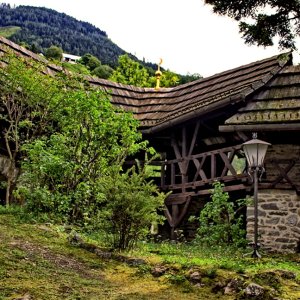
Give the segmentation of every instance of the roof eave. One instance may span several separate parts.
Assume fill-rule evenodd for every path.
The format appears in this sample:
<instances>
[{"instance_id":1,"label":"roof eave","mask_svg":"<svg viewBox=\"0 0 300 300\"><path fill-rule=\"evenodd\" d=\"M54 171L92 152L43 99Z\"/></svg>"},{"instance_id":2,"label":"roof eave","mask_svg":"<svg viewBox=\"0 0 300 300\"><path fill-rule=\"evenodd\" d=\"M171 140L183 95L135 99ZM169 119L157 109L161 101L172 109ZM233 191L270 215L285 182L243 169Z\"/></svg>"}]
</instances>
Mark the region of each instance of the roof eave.
<instances>
[{"instance_id":1,"label":"roof eave","mask_svg":"<svg viewBox=\"0 0 300 300\"><path fill-rule=\"evenodd\" d=\"M150 134L159 132L170 127L176 126L180 124L190 120L204 115L216 110L216 109L220 109L229 104L235 104L242 101L245 101L245 96L244 94L240 94L238 95L234 95L234 97L228 97L222 100L221 102L217 102L207 106L191 111L176 118L169 120L166 121L159 124L146 129L141 129L142 134Z\"/></svg>"},{"instance_id":2,"label":"roof eave","mask_svg":"<svg viewBox=\"0 0 300 300\"><path fill-rule=\"evenodd\" d=\"M275 123L271 124L250 124L242 125L244 124L230 125L220 125L219 127L219 131L222 132L229 132L250 131L254 132L258 131L278 131L276 130L283 131L296 131L300 130L300 123L289 123L291 124L285 123Z\"/></svg>"}]
</instances>

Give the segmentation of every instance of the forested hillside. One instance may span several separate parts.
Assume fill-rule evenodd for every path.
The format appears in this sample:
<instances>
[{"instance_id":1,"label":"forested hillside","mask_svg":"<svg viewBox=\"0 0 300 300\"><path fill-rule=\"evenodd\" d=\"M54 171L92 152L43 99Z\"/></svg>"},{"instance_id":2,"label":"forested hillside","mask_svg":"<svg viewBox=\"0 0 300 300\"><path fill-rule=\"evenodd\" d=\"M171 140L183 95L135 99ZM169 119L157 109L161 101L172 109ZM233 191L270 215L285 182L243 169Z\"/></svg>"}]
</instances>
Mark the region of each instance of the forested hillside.
<instances>
[{"instance_id":1,"label":"forested hillside","mask_svg":"<svg viewBox=\"0 0 300 300\"><path fill-rule=\"evenodd\" d=\"M107 65L115 69L118 67L118 60L121 55L127 54L132 60L137 62L141 65L139 68L145 67L150 76L154 76L157 65L153 63L138 60L138 58L122 49L108 38L107 33L87 22L79 21L74 18L69 16L64 13L60 13L54 10L46 8L29 6L22 6L12 7L10 4L0 3L0 35L10 39L12 41L24 46L30 50L37 53L45 53L50 46L58 46L66 53L82 56L86 54L91 54L100 60L102 65ZM172 86L189 82L202 77L198 74L190 74L184 75L168 72L171 76L176 75L178 80L172 84L165 82L165 86ZM108 78L97 74L91 74L103 78Z\"/></svg>"},{"instance_id":2,"label":"forested hillside","mask_svg":"<svg viewBox=\"0 0 300 300\"><path fill-rule=\"evenodd\" d=\"M57 12L51 9L28 6L18 6L13 9L10 5L0 4L0 27L13 26L21 27L21 30L14 31L9 38L16 43L26 43L31 49L42 53L44 49L54 45L61 47L65 52L80 56L86 53L91 53L100 59L103 64L107 64L115 66L120 55L126 52L119 47L110 40L105 32L89 23L80 21L63 13Z\"/></svg>"}]
</instances>

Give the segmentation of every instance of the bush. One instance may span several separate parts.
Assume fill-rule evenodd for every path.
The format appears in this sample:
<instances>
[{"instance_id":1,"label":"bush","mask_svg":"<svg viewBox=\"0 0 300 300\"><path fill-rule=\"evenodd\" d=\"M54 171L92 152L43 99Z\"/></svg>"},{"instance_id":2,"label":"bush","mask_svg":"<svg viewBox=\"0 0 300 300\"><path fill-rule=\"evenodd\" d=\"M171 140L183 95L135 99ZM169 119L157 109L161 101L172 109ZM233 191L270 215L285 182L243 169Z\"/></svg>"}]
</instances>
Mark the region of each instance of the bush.
<instances>
[{"instance_id":1,"label":"bush","mask_svg":"<svg viewBox=\"0 0 300 300\"><path fill-rule=\"evenodd\" d=\"M197 240L199 240L211 246L218 245L233 245L238 247L247 245L246 244L245 236L246 232L242 227L243 221L243 216L239 214L240 210L245 204L245 200L240 200L235 204L230 201L229 194L223 191L224 185L219 182L215 182L213 185L214 189L212 190L211 201L207 203L200 213L200 217L197 219L200 221L200 225L197 231Z\"/></svg>"},{"instance_id":2,"label":"bush","mask_svg":"<svg viewBox=\"0 0 300 300\"><path fill-rule=\"evenodd\" d=\"M132 248L138 240L145 238L149 233L152 222L160 222L163 218L157 214L158 209L161 209L164 203L165 195L159 192L157 187L152 181L148 181L149 174L147 174L145 166L141 167L134 166L125 173L116 172L110 176L103 178L103 194L105 194L105 204L102 210L99 210L99 220L95 220L96 222L107 235L112 247L122 250Z\"/></svg>"}]
</instances>

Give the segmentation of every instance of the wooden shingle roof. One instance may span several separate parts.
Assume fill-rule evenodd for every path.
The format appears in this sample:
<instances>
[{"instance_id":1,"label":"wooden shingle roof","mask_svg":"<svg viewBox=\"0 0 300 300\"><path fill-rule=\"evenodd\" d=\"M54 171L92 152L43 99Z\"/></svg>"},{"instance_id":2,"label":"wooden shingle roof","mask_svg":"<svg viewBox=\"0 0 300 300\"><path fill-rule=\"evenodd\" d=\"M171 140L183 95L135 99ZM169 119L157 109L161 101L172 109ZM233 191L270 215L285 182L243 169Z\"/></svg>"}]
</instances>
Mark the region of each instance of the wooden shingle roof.
<instances>
[{"instance_id":1,"label":"wooden shingle roof","mask_svg":"<svg viewBox=\"0 0 300 300\"><path fill-rule=\"evenodd\" d=\"M116 83L106 80L87 76L86 79L92 84L110 93L112 97L112 103L128 111L132 111L135 117L141 122L141 129L146 132L154 132L180 123L191 118L195 118L226 106L230 104L245 100L249 96L264 86L277 74L281 72L283 68L291 63L291 53L283 55L278 55L205 78L172 88L162 88L157 91L153 88L142 88ZM48 64L47 73L54 73L62 70L62 68L49 63L43 58L20 46L0 36L0 51L5 52L7 47L20 54Z\"/></svg>"},{"instance_id":2,"label":"wooden shingle roof","mask_svg":"<svg viewBox=\"0 0 300 300\"><path fill-rule=\"evenodd\" d=\"M219 128L223 131L234 131L239 130L248 131L284 130L300 130L300 65L296 66L292 66L287 66L279 72L260 90L253 94L247 103L247 105L239 110L235 115L226 120L225 125Z\"/></svg>"}]
</instances>

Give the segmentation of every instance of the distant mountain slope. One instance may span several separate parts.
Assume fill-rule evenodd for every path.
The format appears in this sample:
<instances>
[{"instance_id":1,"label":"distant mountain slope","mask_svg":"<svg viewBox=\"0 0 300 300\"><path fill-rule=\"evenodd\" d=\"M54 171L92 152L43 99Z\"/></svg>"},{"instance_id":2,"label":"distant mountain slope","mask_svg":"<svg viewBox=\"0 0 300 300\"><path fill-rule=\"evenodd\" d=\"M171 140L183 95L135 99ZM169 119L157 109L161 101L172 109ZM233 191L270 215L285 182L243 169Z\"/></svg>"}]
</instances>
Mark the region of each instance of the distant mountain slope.
<instances>
[{"instance_id":1,"label":"distant mountain slope","mask_svg":"<svg viewBox=\"0 0 300 300\"><path fill-rule=\"evenodd\" d=\"M86 53L90 53L99 58L103 64L116 65L119 55L127 53L109 39L106 33L98 28L89 23L80 21L63 13L51 9L28 6L19 6L12 8L8 5L2 4L0 7L0 27L12 26L16 26L22 29L12 33L9 38L16 43L27 43L33 50L42 51L52 45L60 46L65 52L77 55L82 55Z\"/></svg>"},{"instance_id":2,"label":"distant mountain slope","mask_svg":"<svg viewBox=\"0 0 300 300\"><path fill-rule=\"evenodd\" d=\"M80 56L89 53L97 57L103 65L109 65L115 69L117 65L119 56L127 53L108 38L107 33L87 22L79 21L72 17L64 13L60 13L52 9L29 6L22 6L12 7L8 4L0 3L0 35L8 38L14 42L25 46L30 50L37 53L41 52L44 53L45 49L53 45L61 47L64 52ZM145 66L149 73L153 76L158 66L154 63L142 61L133 55L129 53L130 58ZM179 78L179 84L181 84L196 80L201 77L199 74L189 74L185 75L177 74ZM162 72L165 69L161 68Z\"/></svg>"}]
</instances>

